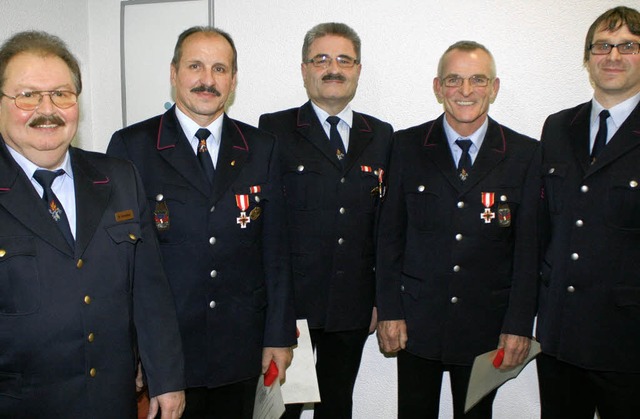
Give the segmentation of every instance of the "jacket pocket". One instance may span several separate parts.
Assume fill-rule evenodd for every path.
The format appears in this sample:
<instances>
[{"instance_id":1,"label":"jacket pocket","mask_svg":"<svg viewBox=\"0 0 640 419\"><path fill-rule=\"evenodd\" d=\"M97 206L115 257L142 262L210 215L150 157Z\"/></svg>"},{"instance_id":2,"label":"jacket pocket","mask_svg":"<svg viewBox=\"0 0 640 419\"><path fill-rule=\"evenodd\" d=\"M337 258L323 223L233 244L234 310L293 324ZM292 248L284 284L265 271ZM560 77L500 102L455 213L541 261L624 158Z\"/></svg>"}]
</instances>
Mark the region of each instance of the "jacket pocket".
<instances>
[{"instance_id":1,"label":"jacket pocket","mask_svg":"<svg viewBox=\"0 0 640 419\"><path fill-rule=\"evenodd\" d=\"M554 214L558 214L562 212L564 201L563 197L564 193L562 188L567 174L567 164L555 164L551 163L543 167L543 171L544 199L548 204L549 211Z\"/></svg>"},{"instance_id":2,"label":"jacket pocket","mask_svg":"<svg viewBox=\"0 0 640 419\"><path fill-rule=\"evenodd\" d=\"M35 239L30 236L13 236L11 237L0 237L0 315L26 315L36 312L40 306L41 294L40 280L37 268Z\"/></svg>"},{"instance_id":3,"label":"jacket pocket","mask_svg":"<svg viewBox=\"0 0 640 419\"><path fill-rule=\"evenodd\" d=\"M614 180L610 188L606 215L607 223L615 228L626 230L640 230L640 177L638 178L626 178Z\"/></svg>"}]
</instances>

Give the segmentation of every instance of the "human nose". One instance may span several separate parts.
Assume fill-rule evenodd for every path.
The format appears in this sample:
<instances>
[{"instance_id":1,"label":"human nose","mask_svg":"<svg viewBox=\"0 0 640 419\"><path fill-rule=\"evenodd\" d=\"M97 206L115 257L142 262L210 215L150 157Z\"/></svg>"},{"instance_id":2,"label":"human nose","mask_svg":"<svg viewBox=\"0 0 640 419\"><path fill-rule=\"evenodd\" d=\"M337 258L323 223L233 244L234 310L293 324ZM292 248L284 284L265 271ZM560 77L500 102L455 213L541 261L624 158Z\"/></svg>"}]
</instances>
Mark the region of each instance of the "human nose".
<instances>
[{"instance_id":1,"label":"human nose","mask_svg":"<svg viewBox=\"0 0 640 419\"><path fill-rule=\"evenodd\" d=\"M622 53L621 55L618 49L618 45L617 45L613 47L608 55L608 59L613 61L621 59Z\"/></svg>"},{"instance_id":2,"label":"human nose","mask_svg":"<svg viewBox=\"0 0 640 419\"><path fill-rule=\"evenodd\" d=\"M49 115L55 113L56 108L57 108L53 102L52 98L51 93L41 92L41 98L39 103L37 107L38 112L44 114Z\"/></svg>"},{"instance_id":3,"label":"human nose","mask_svg":"<svg viewBox=\"0 0 640 419\"><path fill-rule=\"evenodd\" d=\"M460 90L463 95L467 96L472 93L473 89L471 82L469 78L465 78L462 82L462 85L460 86Z\"/></svg>"}]
</instances>

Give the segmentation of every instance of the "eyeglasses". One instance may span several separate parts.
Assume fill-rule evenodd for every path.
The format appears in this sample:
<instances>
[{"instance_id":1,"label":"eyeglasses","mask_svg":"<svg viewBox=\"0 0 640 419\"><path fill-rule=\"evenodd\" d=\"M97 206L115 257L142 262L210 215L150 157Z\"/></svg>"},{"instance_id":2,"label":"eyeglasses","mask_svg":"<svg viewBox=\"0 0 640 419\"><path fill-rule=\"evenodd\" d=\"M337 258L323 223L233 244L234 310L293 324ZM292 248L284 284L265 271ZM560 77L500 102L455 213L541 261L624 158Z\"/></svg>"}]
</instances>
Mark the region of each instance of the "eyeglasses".
<instances>
[{"instance_id":1,"label":"eyeglasses","mask_svg":"<svg viewBox=\"0 0 640 419\"><path fill-rule=\"evenodd\" d=\"M314 67L323 68L328 68L331 64L334 58L324 54L320 54L304 62L306 63L313 63ZM351 68L355 65L359 63L359 60L346 55L341 55L335 58L335 60L339 68Z\"/></svg>"},{"instance_id":2,"label":"eyeglasses","mask_svg":"<svg viewBox=\"0 0 640 419\"><path fill-rule=\"evenodd\" d=\"M455 76L449 76L444 78L443 80L445 87L461 87L465 80L469 80L469 84L473 87L487 87L491 79L484 76L476 75L466 78Z\"/></svg>"},{"instance_id":3,"label":"eyeglasses","mask_svg":"<svg viewBox=\"0 0 640 419\"><path fill-rule=\"evenodd\" d=\"M0 94L14 100L16 106L23 110L29 111L34 110L39 107L45 95L48 95L55 106L61 109L66 109L74 106L77 102L77 94L70 91L54 90L56 91L32 91L22 92L14 96L10 96L2 92Z\"/></svg>"},{"instance_id":4,"label":"eyeglasses","mask_svg":"<svg viewBox=\"0 0 640 419\"><path fill-rule=\"evenodd\" d=\"M636 42L626 42L617 44L603 43L592 43L589 48L589 49L593 55L606 55L610 54L614 47L617 48L619 54L638 54L640 51L640 43Z\"/></svg>"}]
</instances>

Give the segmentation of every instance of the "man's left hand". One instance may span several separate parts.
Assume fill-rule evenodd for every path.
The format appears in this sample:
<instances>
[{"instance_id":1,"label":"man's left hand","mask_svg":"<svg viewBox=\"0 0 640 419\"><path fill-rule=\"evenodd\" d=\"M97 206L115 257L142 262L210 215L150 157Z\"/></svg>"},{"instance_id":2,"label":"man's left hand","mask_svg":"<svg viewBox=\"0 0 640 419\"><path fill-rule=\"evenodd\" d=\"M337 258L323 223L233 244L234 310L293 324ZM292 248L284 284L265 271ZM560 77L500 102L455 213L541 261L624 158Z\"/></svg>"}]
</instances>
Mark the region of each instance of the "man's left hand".
<instances>
[{"instance_id":1,"label":"man's left hand","mask_svg":"<svg viewBox=\"0 0 640 419\"><path fill-rule=\"evenodd\" d=\"M161 419L179 419L183 414L186 404L184 391L179 391L175 392L170 392L159 395L150 399L149 408L147 419L154 419L158 413L158 409L160 409L161 415Z\"/></svg>"},{"instance_id":2,"label":"man's left hand","mask_svg":"<svg viewBox=\"0 0 640 419\"><path fill-rule=\"evenodd\" d=\"M506 334L501 334L499 340L498 348L504 348L504 357L501 365L499 368L502 370L509 370L523 363L529 353L530 345L530 337Z\"/></svg>"},{"instance_id":3,"label":"man's left hand","mask_svg":"<svg viewBox=\"0 0 640 419\"><path fill-rule=\"evenodd\" d=\"M278 369L279 379L281 383L286 379L286 370L291 364L293 357L293 348L289 347L263 347L262 368L262 374L266 373L272 360L274 361Z\"/></svg>"}]
</instances>

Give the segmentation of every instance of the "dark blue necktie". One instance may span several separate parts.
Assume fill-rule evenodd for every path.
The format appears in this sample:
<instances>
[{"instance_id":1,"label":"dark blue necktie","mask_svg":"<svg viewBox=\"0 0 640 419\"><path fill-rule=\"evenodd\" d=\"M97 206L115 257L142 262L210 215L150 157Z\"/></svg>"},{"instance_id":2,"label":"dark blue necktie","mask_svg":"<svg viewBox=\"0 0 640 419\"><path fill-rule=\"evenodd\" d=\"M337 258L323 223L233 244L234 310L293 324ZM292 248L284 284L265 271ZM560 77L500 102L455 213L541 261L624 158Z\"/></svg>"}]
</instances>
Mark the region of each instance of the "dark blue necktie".
<instances>
[{"instance_id":1,"label":"dark blue necktie","mask_svg":"<svg viewBox=\"0 0 640 419\"><path fill-rule=\"evenodd\" d=\"M608 130L607 127L607 120L610 115L609 111L605 109L599 115L599 127L592 150L591 157L593 163L597 157L602 151L605 148Z\"/></svg>"},{"instance_id":2,"label":"dark blue necktie","mask_svg":"<svg viewBox=\"0 0 640 419\"><path fill-rule=\"evenodd\" d=\"M55 178L65 173L63 169L59 169L56 171L52 171L40 169L35 171L33 178L43 187L44 191L42 198L46 205L49 213L62 233L71 248L74 249L75 243L65 211L61 203L52 190L51 186Z\"/></svg>"},{"instance_id":3,"label":"dark blue necktie","mask_svg":"<svg viewBox=\"0 0 640 419\"><path fill-rule=\"evenodd\" d=\"M458 175L460 180L464 182L468 177L472 166L471 157L469 151L472 141L468 139L459 139L454 142L462 151L462 153L458 165Z\"/></svg>"},{"instance_id":4,"label":"dark blue necktie","mask_svg":"<svg viewBox=\"0 0 640 419\"><path fill-rule=\"evenodd\" d=\"M340 118L336 116L328 116L327 121L330 125L330 143L331 149L335 151L337 159L342 163L342 159L343 160L346 153L342 139L337 128L338 123L340 122Z\"/></svg>"},{"instance_id":5,"label":"dark blue necktie","mask_svg":"<svg viewBox=\"0 0 640 419\"><path fill-rule=\"evenodd\" d=\"M207 139L211 134L209 130L204 128L199 128L195 135L199 139L199 143L197 147L197 155L201 166L210 184L213 184L214 174L215 176L215 170L210 153L209 153L206 142Z\"/></svg>"}]
</instances>

